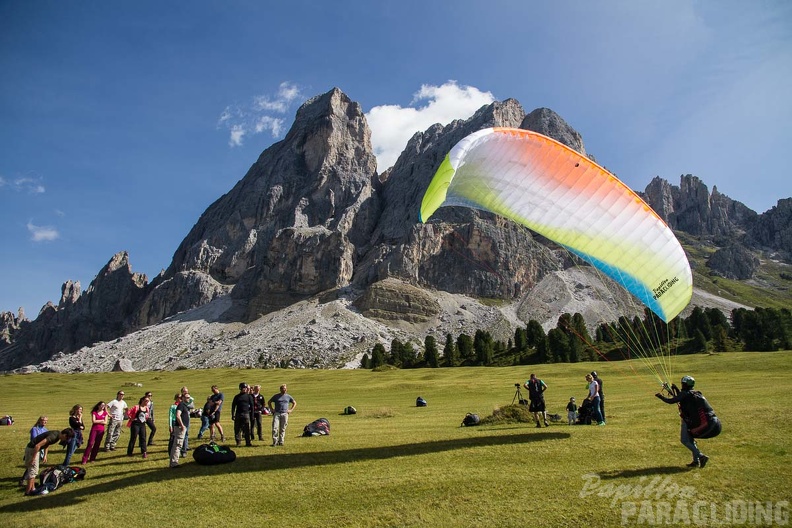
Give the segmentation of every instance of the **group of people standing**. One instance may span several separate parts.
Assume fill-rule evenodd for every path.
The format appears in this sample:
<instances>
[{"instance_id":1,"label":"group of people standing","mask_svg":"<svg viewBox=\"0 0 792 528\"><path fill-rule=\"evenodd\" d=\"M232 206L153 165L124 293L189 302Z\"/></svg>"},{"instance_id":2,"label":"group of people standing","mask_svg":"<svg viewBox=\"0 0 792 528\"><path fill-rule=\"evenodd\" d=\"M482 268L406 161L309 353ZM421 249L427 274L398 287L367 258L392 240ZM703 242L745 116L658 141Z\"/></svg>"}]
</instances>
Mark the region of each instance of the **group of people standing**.
<instances>
[{"instance_id":1,"label":"group of people standing","mask_svg":"<svg viewBox=\"0 0 792 528\"><path fill-rule=\"evenodd\" d=\"M251 386L244 382L239 384L239 392L232 401L231 413L234 424L235 443L239 447L244 439L245 446L252 446L254 427L259 440L263 440L262 429L262 415L272 415L272 446L283 446L289 416L296 406L296 401L287 392L287 384L282 384L279 388L279 392L271 397L265 404L264 397L260 392L261 387L257 385Z\"/></svg>"},{"instance_id":2,"label":"group of people standing","mask_svg":"<svg viewBox=\"0 0 792 528\"><path fill-rule=\"evenodd\" d=\"M272 445L283 445L289 415L296 406L296 401L286 392L287 386L281 384L279 393L271 397L265 404L260 385L251 386L242 381L239 385L239 393L233 398L231 406L231 417L234 424L234 435L236 446L240 446L243 440L248 447L252 447L253 432L257 433L259 440L263 440L262 429L262 415L273 415L272 436ZM208 429L210 442L216 440L225 441L225 436L221 421L221 416L226 397L217 385L213 385L200 414L195 412L194 400L190 395L187 387L182 387L179 393L174 394L174 401L169 410L169 429L171 433L168 450L170 457L170 468L179 468L179 459L190 450L188 445L190 420L192 414L201 415L201 425L196 439L203 439Z\"/></svg>"},{"instance_id":3,"label":"group of people standing","mask_svg":"<svg viewBox=\"0 0 792 528\"><path fill-rule=\"evenodd\" d=\"M547 412L544 397L544 393L548 388L545 382L532 373L523 386L528 390L529 410L533 415L537 428L541 428L542 423L548 428ZM593 411L596 423L601 426L605 426L605 413L604 394L602 389L603 383L595 370L585 376L588 386L588 392L587 399ZM572 397L567 405L568 422L571 426L576 421L578 409L575 398Z\"/></svg>"},{"instance_id":4,"label":"group of people standing","mask_svg":"<svg viewBox=\"0 0 792 528\"><path fill-rule=\"evenodd\" d=\"M46 463L50 446L57 443L64 446L66 453L63 465L68 467L76 450L85 442L82 464L93 462L101 449L103 438L105 451L115 451L124 426L131 430L126 455L134 456L135 444L139 446L143 458L148 458L148 447L152 445L157 431L154 416L154 405L152 393L147 391L131 409L125 401L125 392L119 389L115 398L108 403L99 400L91 409L89 418L83 418L83 405L74 405L69 412L69 427L60 431L47 430L48 416L41 416L30 430L30 440L25 449L25 472L21 481L27 496L33 492L40 463ZM279 392L265 402L260 392L261 386L240 383L240 393L233 398L231 411L237 447L244 440L246 446L251 446L254 430L262 441L262 415L272 415L272 446L283 446L289 416L296 406L296 400L286 392L287 385L280 385ZM191 414L200 415L202 424L197 436L201 440L209 429L210 440L225 441L225 434L220 422L225 394L214 384L201 412L196 412L194 401L186 386L174 395L174 401L168 411L169 445L169 467L178 468L180 459L189 451L189 428Z\"/></svg>"}]
</instances>

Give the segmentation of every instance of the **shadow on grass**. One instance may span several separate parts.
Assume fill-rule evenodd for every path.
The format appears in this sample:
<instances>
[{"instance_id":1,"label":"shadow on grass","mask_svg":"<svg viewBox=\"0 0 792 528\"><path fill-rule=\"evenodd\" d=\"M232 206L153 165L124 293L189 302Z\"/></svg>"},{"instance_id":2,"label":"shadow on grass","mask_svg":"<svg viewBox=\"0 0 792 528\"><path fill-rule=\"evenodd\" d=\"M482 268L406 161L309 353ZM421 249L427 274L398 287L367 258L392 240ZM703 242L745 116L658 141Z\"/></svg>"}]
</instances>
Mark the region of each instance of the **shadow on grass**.
<instances>
[{"instance_id":1,"label":"shadow on grass","mask_svg":"<svg viewBox=\"0 0 792 528\"><path fill-rule=\"evenodd\" d=\"M20 495L21 502L0 507L0 514L29 512L75 505L98 494L122 491L127 487L188 477L267 471L374 460L381 460L399 457L412 456L479 447L526 444L549 440L565 439L571 436L567 433L543 432L543 433L496 436L475 437L389 446L308 453L281 453L282 448L267 448L267 454L246 457L235 463L211 466L203 466L193 463L186 463L178 469L167 468L167 460L162 461L163 467L150 470L121 472L101 475L102 480L113 477L112 481L86 485L90 480L90 468L85 483L72 489L70 483L49 495L29 498Z\"/></svg>"},{"instance_id":2,"label":"shadow on grass","mask_svg":"<svg viewBox=\"0 0 792 528\"><path fill-rule=\"evenodd\" d=\"M667 475L690 472L691 468L675 466L659 466L661 467L640 468L628 470L600 472L599 475L603 480L621 478L627 478L644 476L663 475Z\"/></svg>"}]
</instances>

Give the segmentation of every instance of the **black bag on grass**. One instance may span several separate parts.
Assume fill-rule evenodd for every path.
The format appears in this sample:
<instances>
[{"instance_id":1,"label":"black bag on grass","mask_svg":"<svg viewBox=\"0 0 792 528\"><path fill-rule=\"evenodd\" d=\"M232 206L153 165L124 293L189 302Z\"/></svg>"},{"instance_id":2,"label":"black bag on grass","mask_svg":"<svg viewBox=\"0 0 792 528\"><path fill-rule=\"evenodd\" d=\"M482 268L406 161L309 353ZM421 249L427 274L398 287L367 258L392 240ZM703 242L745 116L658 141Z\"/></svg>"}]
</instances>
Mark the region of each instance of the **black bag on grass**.
<instances>
[{"instance_id":1,"label":"black bag on grass","mask_svg":"<svg viewBox=\"0 0 792 528\"><path fill-rule=\"evenodd\" d=\"M214 465L232 462L237 458L235 453L229 446L222 446L213 442L208 444L203 444L193 450L193 457L196 463L203 465Z\"/></svg>"},{"instance_id":2,"label":"black bag on grass","mask_svg":"<svg viewBox=\"0 0 792 528\"><path fill-rule=\"evenodd\" d=\"M355 414L357 413L356 409L352 406L348 406L344 409L344 413L342 414L349 415Z\"/></svg>"},{"instance_id":3,"label":"black bag on grass","mask_svg":"<svg viewBox=\"0 0 792 528\"><path fill-rule=\"evenodd\" d=\"M480 424L480 419L477 414L467 413L462 422L461 426L476 426Z\"/></svg>"},{"instance_id":4,"label":"black bag on grass","mask_svg":"<svg viewBox=\"0 0 792 528\"><path fill-rule=\"evenodd\" d=\"M328 435L330 434L330 425L327 419L321 418L316 420L305 426L302 436L307 437L313 436Z\"/></svg>"},{"instance_id":5,"label":"black bag on grass","mask_svg":"<svg viewBox=\"0 0 792 528\"><path fill-rule=\"evenodd\" d=\"M419 407L426 407L427 405L427 401L423 398L419 396L416 400L416 406Z\"/></svg>"}]
</instances>

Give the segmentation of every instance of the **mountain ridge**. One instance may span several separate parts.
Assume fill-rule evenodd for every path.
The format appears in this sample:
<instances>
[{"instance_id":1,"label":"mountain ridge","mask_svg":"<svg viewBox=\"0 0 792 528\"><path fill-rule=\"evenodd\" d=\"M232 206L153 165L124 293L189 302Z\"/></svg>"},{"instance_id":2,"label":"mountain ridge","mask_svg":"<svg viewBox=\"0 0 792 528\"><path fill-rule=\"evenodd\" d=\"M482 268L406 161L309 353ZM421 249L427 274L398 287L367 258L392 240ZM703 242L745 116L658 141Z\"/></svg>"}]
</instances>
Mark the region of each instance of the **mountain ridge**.
<instances>
[{"instance_id":1,"label":"mountain ridge","mask_svg":"<svg viewBox=\"0 0 792 528\"><path fill-rule=\"evenodd\" d=\"M364 347L397 336L406 341L419 341L420 333L468 330L479 324L503 335L542 308L527 301L530 292L571 265L569 256L521 226L486 212L454 207L440 209L431 224L418 224L416 212L426 186L448 150L462 137L487 126L523 127L546 134L585 154L582 137L550 109L540 108L527 114L514 98L484 106L469 119L431 127L412 136L394 166L379 174L362 108L336 87L303 103L284 139L265 149L242 179L207 208L176 250L168 268L149 283L146 277L132 272L126 252L117 253L82 294L79 283L65 282L59 304L47 303L34 322L8 312L0 313L0 370L11 370L39 363L57 370L48 360L62 361L80 351L107 346L105 358L135 356L138 368L172 368L244 361L263 366L339 366L353 363ZM714 259L712 274L744 276L744 251L761 251L785 261L792 255L792 199L781 199L776 207L761 215L708 187L693 175L682 175L679 188L656 177L641 195L673 229L728 246L730 252ZM186 359L141 359L119 345L155 325L197 321L250 332L216 351L217 359L202 364ZM345 328L355 328L334 353L293 354L285 344L240 346L268 317L284 319L296 305L317 313L313 323L291 323L298 337L311 336L314 326L329 334L343 330L323 320L322 307ZM333 343L305 338L303 347L333 349ZM571 298L598 281L590 276L588 286L573 278ZM202 345L177 342L168 346L190 351ZM499 299L502 311L483 304L478 299ZM708 302L733 307L741 304L709 298ZM614 305L626 308L628 301L616 299ZM549 313L542 324L555 323ZM596 309L587 320L594 322ZM212 314L202 319L196 313Z\"/></svg>"}]
</instances>

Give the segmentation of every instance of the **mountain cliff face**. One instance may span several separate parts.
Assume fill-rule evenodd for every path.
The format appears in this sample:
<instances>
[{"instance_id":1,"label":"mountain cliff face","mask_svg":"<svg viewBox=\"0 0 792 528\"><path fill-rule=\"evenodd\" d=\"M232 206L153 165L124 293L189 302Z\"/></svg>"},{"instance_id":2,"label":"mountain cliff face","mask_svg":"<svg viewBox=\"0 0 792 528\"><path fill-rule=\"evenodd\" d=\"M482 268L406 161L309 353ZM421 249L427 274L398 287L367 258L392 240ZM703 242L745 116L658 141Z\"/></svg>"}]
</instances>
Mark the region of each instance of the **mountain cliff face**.
<instances>
[{"instance_id":1,"label":"mountain cliff face","mask_svg":"<svg viewBox=\"0 0 792 528\"><path fill-rule=\"evenodd\" d=\"M424 192L446 153L456 142L474 131L493 126L528 128L552 137L585 155L582 137L556 114L544 107L527 114L513 98L483 107L469 119L431 127L412 136L395 165L379 175L363 110L337 88L303 103L287 136L264 151L242 179L204 212L177 249L168 268L152 281L131 271L126 253L116 254L83 294L79 284L65 283L59 305L46 305L34 322L5 312L0 317L0 371L45 361L57 353L69 353L99 341L111 341L189 310L224 302L220 320L233 325L260 325L306 303L341 304L344 310L332 312L339 320L359 311L354 322L339 323L353 343L365 343L391 331L359 320L409 322L439 331L489 318L488 311L451 300L438 303L439 293L520 303L519 318L531 317L530 303L521 302L533 287L565 267L567 256L552 250L530 231L500 217L467 208L440 208L429 224L420 224L416 216ZM780 201L778 207L761 217L740 203L708 188L694 176L686 175L678 188L657 177L646 187L646 200L672 228L700 236L738 238L748 247L760 245L792 255L792 199ZM283 357L259 342L249 353L277 365ZM505 315L489 320L507 336L519 319ZM742 253L731 250L720 259L733 265ZM189 344L198 356L206 350ZM232 347L221 354L235 354ZM213 363L190 363L203 367Z\"/></svg>"},{"instance_id":2,"label":"mountain cliff face","mask_svg":"<svg viewBox=\"0 0 792 528\"><path fill-rule=\"evenodd\" d=\"M698 236L722 236L731 237L741 235L752 228L757 219L758 215L743 204L719 193L715 187L710 195L707 186L698 178L689 174L681 176L679 188L656 176L645 189L644 196L647 202L666 222L672 229L686 232Z\"/></svg>"},{"instance_id":3,"label":"mountain cliff face","mask_svg":"<svg viewBox=\"0 0 792 528\"><path fill-rule=\"evenodd\" d=\"M266 150L233 189L210 206L177 249L170 266L149 294L150 304L159 306L176 297L167 287L179 273L191 272L204 276L189 293L197 306L211 300L200 291L205 283L234 286L233 297L248 303L246 319L278 309L326 290L343 286L351 281L357 249L366 244L377 220L379 201L373 190L376 173L376 160L370 143L370 132L361 108L337 88L308 101L299 109L293 126L284 139ZM173 308L168 311L144 309L138 315L138 325L154 324L179 310Z\"/></svg>"}]
</instances>

